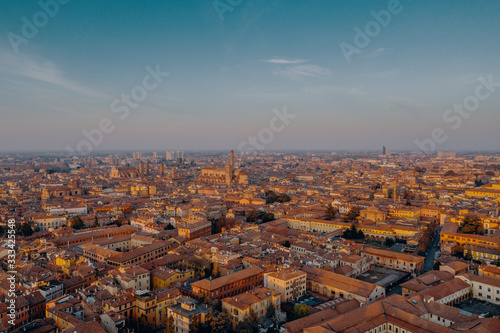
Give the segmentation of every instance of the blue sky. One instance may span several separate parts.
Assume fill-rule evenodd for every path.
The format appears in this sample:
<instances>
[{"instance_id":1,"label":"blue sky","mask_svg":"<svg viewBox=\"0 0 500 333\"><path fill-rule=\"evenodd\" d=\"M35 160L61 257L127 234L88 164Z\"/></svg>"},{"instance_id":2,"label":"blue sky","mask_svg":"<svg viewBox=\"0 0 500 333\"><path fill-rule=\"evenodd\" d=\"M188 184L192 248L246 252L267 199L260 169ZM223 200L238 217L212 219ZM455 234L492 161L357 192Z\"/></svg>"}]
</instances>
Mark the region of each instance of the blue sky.
<instances>
[{"instance_id":1,"label":"blue sky","mask_svg":"<svg viewBox=\"0 0 500 333\"><path fill-rule=\"evenodd\" d=\"M446 133L448 139L436 147L443 150L498 150L500 88L480 103L479 107L456 129L442 119L446 110L475 92L479 76L492 75L493 81L500 81L500 46L498 42L500 1L399 1L400 12L391 16L391 21L370 39L370 43L347 61L339 46L342 42L354 45L355 26L364 30L367 23L374 21L370 11L388 10L390 1L286 0L219 0L231 9L223 13L221 20L212 0L140 1L71 1L59 6L58 12L31 38L19 45L17 54L8 36L23 36L23 17L31 22L42 9L36 1L0 0L0 150L64 150L68 145L74 147L85 138L81 131L96 129L103 118L110 119L115 127L94 150L234 149L243 141L267 127L275 109L287 108L288 112L298 116L265 147L269 150L285 149L326 150L355 149L379 149L383 145L392 150L418 150L414 141L429 138L433 129L440 126ZM157 67L170 74L122 121L111 109L112 102L142 83L148 67Z\"/></svg>"}]
</instances>

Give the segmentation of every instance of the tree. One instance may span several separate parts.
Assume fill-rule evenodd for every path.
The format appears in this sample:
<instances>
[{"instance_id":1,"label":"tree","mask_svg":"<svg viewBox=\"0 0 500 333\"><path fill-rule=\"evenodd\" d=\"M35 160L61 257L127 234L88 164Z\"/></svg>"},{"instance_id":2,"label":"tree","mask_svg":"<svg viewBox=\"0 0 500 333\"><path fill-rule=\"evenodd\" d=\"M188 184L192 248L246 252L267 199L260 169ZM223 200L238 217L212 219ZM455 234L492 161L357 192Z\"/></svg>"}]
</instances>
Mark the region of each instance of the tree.
<instances>
[{"instance_id":1,"label":"tree","mask_svg":"<svg viewBox=\"0 0 500 333\"><path fill-rule=\"evenodd\" d=\"M477 216L473 215L467 215L461 224L460 228L460 232L464 233L475 234L484 234L484 228L482 227L482 223L481 219Z\"/></svg>"},{"instance_id":2,"label":"tree","mask_svg":"<svg viewBox=\"0 0 500 333\"><path fill-rule=\"evenodd\" d=\"M262 221L263 223L275 220L275 217L273 213L269 212L265 212L256 210L257 209L253 209L248 213L247 218L247 222L255 222Z\"/></svg>"},{"instance_id":3,"label":"tree","mask_svg":"<svg viewBox=\"0 0 500 333\"><path fill-rule=\"evenodd\" d=\"M227 314L223 312L219 312L214 310L214 311L209 312L208 316L209 318L209 325L212 330L212 332L222 332L220 333L228 332L230 328L230 323L229 318Z\"/></svg>"},{"instance_id":4,"label":"tree","mask_svg":"<svg viewBox=\"0 0 500 333\"><path fill-rule=\"evenodd\" d=\"M251 307L249 311L249 316L245 318L244 322L244 326L241 328L240 332L244 332L245 331L249 333L257 333L259 330L258 323L257 321L258 317L254 310Z\"/></svg>"},{"instance_id":5,"label":"tree","mask_svg":"<svg viewBox=\"0 0 500 333\"><path fill-rule=\"evenodd\" d=\"M296 305L294 309L294 314L297 320L308 315L309 314L309 310L307 306L308 305L300 304L298 305Z\"/></svg>"},{"instance_id":6,"label":"tree","mask_svg":"<svg viewBox=\"0 0 500 333\"><path fill-rule=\"evenodd\" d=\"M280 194L279 195L277 201L281 203L287 202L291 201L291 197L287 194L286 193L282 193Z\"/></svg>"},{"instance_id":7,"label":"tree","mask_svg":"<svg viewBox=\"0 0 500 333\"><path fill-rule=\"evenodd\" d=\"M281 309L285 312L287 317L286 322L295 320L294 308L294 304L290 302L285 302L281 304Z\"/></svg>"},{"instance_id":8,"label":"tree","mask_svg":"<svg viewBox=\"0 0 500 333\"><path fill-rule=\"evenodd\" d=\"M257 221L259 217L259 212L255 209L253 209L249 211L247 216L246 218L247 222L255 222Z\"/></svg>"},{"instance_id":9,"label":"tree","mask_svg":"<svg viewBox=\"0 0 500 333\"><path fill-rule=\"evenodd\" d=\"M18 228L18 233L26 237L29 236L31 236L34 232L34 231L28 222L23 222Z\"/></svg>"},{"instance_id":10,"label":"tree","mask_svg":"<svg viewBox=\"0 0 500 333\"><path fill-rule=\"evenodd\" d=\"M167 317L166 323L166 327L164 331L164 333L175 333L174 319L171 315Z\"/></svg>"},{"instance_id":11,"label":"tree","mask_svg":"<svg viewBox=\"0 0 500 333\"><path fill-rule=\"evenodd\" d=\"M386 246L390 248L391 247L395 244L395 241L391 238L386 238L385 243Z\"/></svg>"},{"instance_id":12,"label":"tree","mask_svg":"<svg viewBox=\"0 0 500 333\"><path fill-rule=\"evenodd\" d=\"M119 228L122 225L127 223L127 222L126 218L122 215L118 216L118 217L116 221L116 224Z\"/></svg>"},{"instance_id":13,"label":"tree","mask_svg":"<svg viewBox=\"0 0 500 333\"><path fill-rule=\"evenodd\" d=\"M281 244L285 247L290 248L291 245L289 240L287 240Z\"/></svg>"},{"instance_id":14,"label":"tree","mask_svg":"<svg viewBox=\"0 0 500 333\"><path fill-rule=\"evenodd\" d=\"M75 215L72 219L71 227L74 229L84 229L86 227L85 224L81 218L77 215Z\"/></svg>"},{"instance_id":15,"label":"tree","mask_svg":"<svg viewBox=\"0 0 500 333\"><path fill-rule=\"evenodd\" d=\"M356 206L350 209L347 215L347 219L350 220L355 220L359 215L360 217L360 208Z\"/></svg>"},{"instance_id":16,"label":"tree","mask_svg":"<svg viewBox=\"0 0 500 333\"><path fill-rule=\"evenodd\" d=\"M331 205L333 204L328 204L327 208L325 212L325 216L326 215L328 220L333 220L336 216L338 211Z\"/></svg>"},{"instance_id":17,"label":"tree","mask_svg":"<svg viewBox=\"0 0 500 333\"><path fill-rule=\"evenodd\" d=\"M291 197L285 193L276 194L274 191L267 191L266 194L266 204L271 204L277 202L282 203L291 201Z\"/></svg>"},{"instance_id":18,"label":"tree","mask_svg":"<svg viewBox=\"0 0 500 333\"><path fill-rule=\"evenodd\" d=\"M189 332L192 332L197 333L199 331L200 325L199 321L198 316L194 316L191 321L191 324L189 326Z\"/></svg>"},{"instance_id":19,"label":"tree","mask_svg":"<svg viewBox=\"0 0 500 333\"><path fill-rule=\"evenodd\" d=\"M364 239L364 234L361 230L357 230L357 229L353 223L350 228L344 230L344 232L342 237L346 239Z\"/></svg>"},{"instance_id":20,"label":"tree","mask_svg":"<svg viewBox=\"0 0 500 333\"><path fill-rule=\"evenodd\" d=\"M266 313L266 318L272 318L274 315L276 311L275 307L273 303L271 303L268 307Z\"/></svg>"},{"instance_id":21,"label":"tree","mask_svg":"<svg viewBox=\"0 0 500 333\"><path fill-rule=\"evenodd\" d=\"M286 321L287 320L287 316L285 312L279 309L278 308L270 318L276 328L278 328L280 324Z\"/></svg>"},{"instance_id":22,"label":"tree","mask_svg":"<svg viewBox=\"0 0 500 333\"><path fill-rule=\"evenodd\" d=\"M278 197L274 191L267 191L266 194L266 204L271 204L275 202L276 202Z\"/></svg>"},{"instance_id":23,"label":"tree","mask_svg":"<svg viewBox=\"0 0 500 333\"><path fill-rule=\"evenodd\" d=\"M275 217L273 213L269 212L264 212L261 217L262 222L264 223L269 222L275 220Z\"/></svg>"},{"instance_id":24,"label":"tree","mask_svg":"<svg viewBox=\"0 0 500 333\"><path fill-rule=\"evenodd\" d=\"M167 230L171 230L176 228L170 223L167 223L169 224L163 229Z\"/></svg>"},{"instance_id":25,"label":"tree","mask_svg":"<svg viewBox=\"0 0 500 333\"><path fill-rule=\"evenodd\" d=\"M97 216L95 216L93 227L98 227L98 225L99 225Z\"/></svg>"}]
</instances>

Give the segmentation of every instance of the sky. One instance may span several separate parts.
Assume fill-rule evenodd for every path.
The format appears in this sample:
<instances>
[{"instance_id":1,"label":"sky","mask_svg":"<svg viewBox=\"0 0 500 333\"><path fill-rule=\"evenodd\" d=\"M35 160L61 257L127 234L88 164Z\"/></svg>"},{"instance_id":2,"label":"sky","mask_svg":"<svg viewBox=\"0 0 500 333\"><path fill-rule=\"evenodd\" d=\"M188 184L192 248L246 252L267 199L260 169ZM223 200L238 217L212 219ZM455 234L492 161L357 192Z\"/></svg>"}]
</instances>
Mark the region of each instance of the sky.
<instances>
[{"instance_id":1,"label":"sky","mask_svg":"<svg viewBox=\"0 0 500 333\"><path fill-rule=\"evenodd\" d=\"M448 1L232 0L96 1L58 0L26 1L0 0L0 151L214 150L239 149L257 142L258 150L378 150L384 145L391 150L422 151L417 141L439 150L498 150L500 114L500 84L499 1ZM467 110L460 113L451 108L465 103ZM283 120L275 115L285 113L289 116Z\"/></svg>"}]
</instances>

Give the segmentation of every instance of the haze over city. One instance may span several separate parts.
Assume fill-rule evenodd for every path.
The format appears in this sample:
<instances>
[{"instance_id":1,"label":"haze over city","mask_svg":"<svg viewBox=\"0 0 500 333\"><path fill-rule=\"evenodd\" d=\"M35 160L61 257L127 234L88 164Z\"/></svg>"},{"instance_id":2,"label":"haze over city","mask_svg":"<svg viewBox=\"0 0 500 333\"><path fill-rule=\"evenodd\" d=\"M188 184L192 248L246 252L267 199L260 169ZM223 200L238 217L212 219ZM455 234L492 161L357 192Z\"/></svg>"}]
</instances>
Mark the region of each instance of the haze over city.
<instances>
[{"instance_id":1,"label":"haze over city","mask_svg":"<svg viewBox=\"0 0 500 333\"><path fill-rule=\"evenodd\" d=\"M94 150L215 149L234 149L249 136L268 126L273 109L286 109L297 117L266 146L266 150L333 150L352 149L373 150L390 144L394 150L420 150L414 141L429 138L434 127L443 128L449 138L436 148L446 150L495 150L499 135L497 130L499 94L494 92L455 130L442 119L445 111L475 92L479 77L500 81L497 35L499 3L493 1L441 2L401 1L385 26L380 26L368 43L347 59L342 51L341 42L355 46L356 26L365 31L366 24L375 20L371 13L388 9L388 1L315 1L236 1L225 7L214 1L83 2L62 0L56 13L44 22L41 16L36 33L23 26L43 9L35 2L2 1L0 55L0 96L1 102L0 151L64 150L69 145L74 148L84 138L82 131L98 128L100 119L109 118L116 127ZM123 121L112 110L112 102L142 83L148 66L170 73Z\"/></svg>"}]
</instances>

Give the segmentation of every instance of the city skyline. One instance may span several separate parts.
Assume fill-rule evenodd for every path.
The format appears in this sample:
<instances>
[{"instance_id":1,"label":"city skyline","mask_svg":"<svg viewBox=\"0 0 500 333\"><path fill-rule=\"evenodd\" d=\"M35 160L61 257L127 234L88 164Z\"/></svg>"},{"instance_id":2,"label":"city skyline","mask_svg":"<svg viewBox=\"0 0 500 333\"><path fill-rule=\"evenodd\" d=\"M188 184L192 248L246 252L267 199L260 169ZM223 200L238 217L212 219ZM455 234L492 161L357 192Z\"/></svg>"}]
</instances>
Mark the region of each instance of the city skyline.
<instances>
[{"instance_id":1,"label":"city skyline","mask_svg":"<svg viewBox=\"0 0 500 333\"><path fill-rule=\"evenodd\" d=\"M0 28L3 38L0 42L0 91L2 118L0 125L0 151L65 151L68 146L76 151L78 143L87 139L83 132L99 128L102 119L110 119L113 128L91 151L179 149L186 150L238 150L239 145L269 126L275 110L285 110L296 116L283 130L275 133L261 151L324 150L378 150L384 145L395 151L420 151L415 141L430 139L435 128L442 128L447 139L436 145L435 150L496 151L498 114L495 107L500 99L495 83L500 81L498 43L493 43L499 24L496 17L499 7L495 2L460 3L442 2L433 5L403 0L359 2L355 5L343 2L322 1L313 5L304 2L266 1L233 1L234 6L216 7L213 2L160 1L137 5L114 2L87 4L59 1L57 10L49 8L46 23L42 22L32 37L23 35L24 17L32 24L44 9L37 3L5 3ZM491 93L471 113L456 120L444 120L446 112L475 94L480 79L493 82ZM148 82L147 96L126 114L116 110L126 105L121 96L143 85L145 77L155 71L166 74ZM357 26L364 30L371 22L381 22L366 46L356 44ZM357 48L356 52L345 56L346 44ZM378 14L393 8L389 20Z\"/></svg>"}]
</instances>

